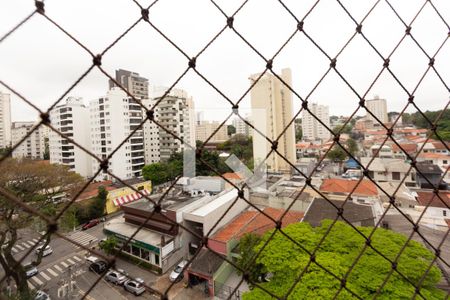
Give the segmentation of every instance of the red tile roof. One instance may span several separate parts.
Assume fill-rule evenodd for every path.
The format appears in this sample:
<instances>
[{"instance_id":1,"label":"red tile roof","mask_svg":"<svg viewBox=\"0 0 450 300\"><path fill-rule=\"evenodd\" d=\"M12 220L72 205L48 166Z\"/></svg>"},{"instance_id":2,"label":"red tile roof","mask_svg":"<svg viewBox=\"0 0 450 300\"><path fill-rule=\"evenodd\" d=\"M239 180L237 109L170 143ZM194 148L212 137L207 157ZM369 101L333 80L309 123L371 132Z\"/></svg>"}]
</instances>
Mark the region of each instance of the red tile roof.
<instances>
[{"instance_id":1,"label":"red tile roof","mask_svg":"<svg viewBox=\"0 0 450 300\"><path fill-rule=\"evenodd\" d=\"M352 191L355 186L360 180L352 180L336 178L332 179L324 179L320 188L320 190L324 192L341 193L348 194ZM358 185L355 190L352 194L354 195L369 196L374 196L378 195L378 190L374 183L367 179L363 179Z\"/></svg>"},{"instance_id":2,"label":"red tile roof","mask_svg":"<svg viewBox=\"0 0 450 300\"><path fill-rule=\"evenodd\" d=\"M435 159L450 159L450 156L446 154L436 153L420 153L418 157L424 158Z\"/></svg>"},{"instance_id":3,"label":"red tile roof","mask_svg":"<svg viewBox=\"0 0 450 300\"><path fill-rule=\"evenodd\" d=\"M429 204L430 207L437 207L446 208L450 207L450 192L444 191L439 191L439 197L432 192L428 191L421 191L417 192L418 195L417 200L421 205L425 206Z\"/></svg>"},{"instance_id":4,"label":"red tile roof","mask_svg":"<svg viewBox=\"0 0 450 300\"><path fill-rule=\"evenodd\" d=\"M245 211L238 216L223 228L216 233L211 239L221 242L227 242L233 239L240 239L245 233L253 233L261 235L275 227L275 223L266 216L258 211ZM288 211L282 220L282 228L293 223L299 222L304 215L304 212L294 211ZM279 209L268 207L262 211L275 220L278 220L285 211L284 209Z\"/></svg>"},{"instance_id":5,"label":"red tile roof","mask_svg":"<svg viewBox=\"0 0 450 300\"><path fill-rule=\"evenodd\" d=\"M97 196L99 186L104 186L107 191L110 191L116 189L116 187L112 186L112 181L107 180L109 181L103 181L89 184L85 190L80 194L76 200L77 201L79 201L92 198L93 197Z\"/></svg>"},{"instance_id":6,"label":"red tile roof","mask_svg":"<svg viewBox=\"0 0 450 300\"><path fill-rule=\"evenodd\" d=\"M406 151L408 154L413 153L417 151L417 144L413 143L403 143L398 145L400 145L400 147L396 144L392 144L391 147L393 152L399 152L403 153L403 151ZM401 149L402 147L403 149L403 150Z\"/></svg>"},{"instance_id":7,"label":"red tile roof","mask_svg":"<svg viewBox=\"0 0 450 300\"><path fill-rule=\"evenodd\" d=\"M231 172L228 173L226 173L222 174L223 177L229 179L234 179L239 180L243 178L237 173Z\"/></svg>"},{"instance_id":8,"label":"red tile roof","mask_svg":"<svg viewBox=\"0 0 450 300\"><path fill-rule=\"evenodd\" d=\"M435 149L442 150L447 150L446 146L441 142L440 141L436 141L431 143ZM447 147L449 147L450 149L450 143L447 143Z\"/></svg>"}]
</instances>

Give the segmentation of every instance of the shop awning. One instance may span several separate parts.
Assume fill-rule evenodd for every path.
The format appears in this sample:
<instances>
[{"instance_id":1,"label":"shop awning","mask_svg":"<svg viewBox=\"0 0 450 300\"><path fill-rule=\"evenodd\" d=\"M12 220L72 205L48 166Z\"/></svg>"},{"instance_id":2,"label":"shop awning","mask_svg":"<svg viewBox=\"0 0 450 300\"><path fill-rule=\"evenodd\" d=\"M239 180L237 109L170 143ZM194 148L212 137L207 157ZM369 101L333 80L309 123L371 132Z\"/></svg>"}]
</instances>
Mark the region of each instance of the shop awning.
<instances>
[{"instance_id":1,"label":"shop awning","mask_svg":"<svg viewBox=\"0 0 450 300\"><path fill-rule=\"evenodd\" d=\"M142 198L142 195L148 195L151 193L147 190L145 189L141 191L139 192L141 193L135 193L120 197L117 198L113 200L114 205L117 206L121 206L127 203L129 203L137 200Z\"/></svg>"}]
</instances>

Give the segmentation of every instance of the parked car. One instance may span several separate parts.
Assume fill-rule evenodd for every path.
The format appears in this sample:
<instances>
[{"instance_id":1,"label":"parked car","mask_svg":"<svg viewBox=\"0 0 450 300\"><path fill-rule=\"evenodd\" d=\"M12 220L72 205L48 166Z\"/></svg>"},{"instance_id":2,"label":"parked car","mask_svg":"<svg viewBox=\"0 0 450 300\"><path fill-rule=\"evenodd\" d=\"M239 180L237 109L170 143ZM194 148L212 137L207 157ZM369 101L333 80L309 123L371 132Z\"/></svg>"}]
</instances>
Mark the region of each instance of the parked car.
<instances>
[{"instance_id":1,"label":"parked car","mask_svg":"<svg viewBox=\"0 0 450 300\"><path fill-rule=\"evenodd\" d=\"M89 270L98 274L100 274L106 271L107 267L107 263L103 261L96 261L89 266Z\"/></svg>"},{"instance_id":2,"label":"parked car","mask_svg":"<svg viewBox=\"0 0 450 300\"><path fill-rule=\"evenodd\" d=\"M117 285L121 285L126 281L129 279L124 275L115 270L111 270L105 275L105 279L108 281Z\"/></svg>"},{"instance_id":3,"label":"parked car","mask_svg":"<svg viewBox=\"0 0 450 300\"><path fill-rule=\"evenodd\" d=\"M44 291L38 290L34 299L35 300L51 300L50 296L46 293Z\"/></svg>"},{"instance_id":4,"label":"parked car","mask_svg":"<svg viewBox=\"0 0 450 300\"><path fill-rule=\"evenodd\" d=\"M100 259L98 257L90 255L90 256L85 257L86 261L90 263L91 264L96 262Z\"/></svg>"},{"instance_id":5,"label":"parked car","mask_svg":"<svg viewBox=\"0 0 450 300\"><path fill-rule=\"evenodd\" d=\"M180 281L184 277L183 273L183 269L184 267L188 262L184 260L180 262L171 273L169 277L169 279L171 282L175 282Z\"/></svg>"},{"instance_id":6,"label":"parked car","mask_svg":"<svg viewBox=\"0 0 450 300\"><path fill-rule=\"evenodd\" d=\"M84 230L88 229L95 226L99 224L101 222L97 219L94 219L82 225L81 229Z\"/></svg>"},{"instance_id":7,"label":"parked car","mask_svg":"<svg viewBox=\"0 0 450 300\"><path fill-rule=\"evenodd\" d=\"M35 265L34 265L30 263L31 264L28 264L24 265L24 267L26 274L27 278L29 278L37 274L38 272L38 270Z\"/></svg>"},{"instance_id":8,"label":"parked car","mask_svg":"<svg viewBox=\"0 0 450 300\"><path fill-rule=\"evenodd\" d=\"M146 289L145 289L144 285L136 280L129 280L124 283L124 289L129 292L137 296L138 296L144 293Z\"/></svg>"},{"instance_id":9,"label":"parked car","mask_svg":"<svg viewBox=\"0 0 450 300\"><path fill-rule=\"evenodd\" d=\"M49 255L52 254L53 251L51 247L48 244L43 250L44 245L42 245L38 246L35 250L35 254L38 255L42 250L42 256L44 257Z\"/></svg>"}]
</instances>

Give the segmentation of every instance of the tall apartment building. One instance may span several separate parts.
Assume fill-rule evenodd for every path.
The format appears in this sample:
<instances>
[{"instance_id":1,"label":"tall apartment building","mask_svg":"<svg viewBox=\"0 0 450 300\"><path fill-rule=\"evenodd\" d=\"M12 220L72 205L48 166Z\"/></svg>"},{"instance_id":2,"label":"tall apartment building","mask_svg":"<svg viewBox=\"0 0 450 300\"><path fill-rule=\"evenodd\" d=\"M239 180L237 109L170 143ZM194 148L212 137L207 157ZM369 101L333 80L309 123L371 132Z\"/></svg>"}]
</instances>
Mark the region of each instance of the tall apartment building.
<instances>
[{"instance_id":1,"label":"tall apartment building","mask_svg":"<svg viewBox=\"0 0 450 300\"><path fill-rule=\"evenodd\" d=\"M128 136L132 131L138 128L143 119L142 107L118 87L114 87L107 93L106 97L92 100L89 107L90 119L90 128L91 148L93 153L100 158L105 158L121 144ZM109 171L121 179L128 179L141 176L141 170L145 164L144 147L144 138L143 129L140 128L115 152L109 162ZM92 170L93 174L98 170L99 164L97 160L92 159ZM111 176L102 173L98 175L102 179L111 179Z\"/></svg>"},{"instance_id":2,"label":"tall apartment building","mask_svg":"<svg viewBox=\"0 0 450 300\"><path fill-rule=\"evenodd\" d=\"M251 100L253 125L270 139L273 140L277 139L280 134L284 132L278 141L278 145L277 149L290 163L295 163L295 139L294 124L289 124L293 118L293 105L292 92L278 78L266 72L251 90ZM253 152L255 164L258 164L264 160L271 148L265 137L254 131L253 140ZM276 153L271 153L266 162L267 170L274 172L290 172L291 168L289 164ZM286 84L292 87L292 77L290 69L282 69L280 76ZM252 82L258 78L260 74L254 74L249 78Z\"/></svg>"},{"instance_id":3,"label":"tall apartment building","mask_svg":"<svg viewBox=\"0 0 450 300\"><path fill-rule=\"evenodd\" d=\"M138 99L149 99L149 86L148 79L140 76L139 73L129 71L121 69L115 71L115 80L119 83L132 95ZM111 80L109 80L109 88L111 89L117 85Z\"/></svg>"},{"instance_id":4,"label":"tall apartment building","mask_svg":"<svg viewBox=\"0 0 450 300\"><path fill-rule=\"evenodd\" d=\"M331 134L328 129L319 122L314 116L321 120L328 128L333 129L330 128L329 107L315 103L308 104L309 111L304 110L302 114L302 139L307 140L320 140L325 141L331 138Z\"/></svg>"},{"instance_id":5,"label":"tall apartment building","mask_svg":"<svg viewBox=\"0 0 450 300\"><path fill-rule=\"evenodd\" d=\"M384 124L388 122L387 105L386 100L384 99L380 99L379 96L375 96L374 99L365 101L365 105L367 109L368 110L380 121ZM378 124L378 122L373 116L368 113L366 115L366 119L372 120L373 122Z\"/></svg>"},{"instance_id":6,"label":"tall apartment building","mask_svg":"<svg viewBox=\"0 0 450 300\"><path fill-rule=\"evenodd\" d=\"M203 121L201 122L197 122L195 129L196 131L196 140L198 140L204 142L213 134L213 133L215 134L207 141L212 142L223 142L227 140L228 140L228 133L227 126L225 123L222 127L218 128L221 124L221 122L215 121L210 122L208 121ZM214 133L217 130L219 130L215 133Z\"/></svg>"},{"instance_id":7,"label":"tall apartment building","mask_svg":"<svg viewBox=\"0 0 450 300\"><path fill-rule=\"evenodd\" d=\"M57 106L50 112L50 118L52 126L57 130L67 136L86 149L90 151L89 116L89 109L83 102L82 98L70 97L66 99L65 103ZM52 130L49 134L49 142L50 162L69 166L71 170L85 177L92 177L92 169L91 164L92 160L90 155Z\"/></svg>"},{"instance_id":8,"label":"tall apartment building","mask_svg":"<svg viewBox=\"0 0 450 300\"><path fill-rule=\"evenodd\" d=\"M232 125L234 126L236 130L236 134L238 134L248 136L252 136L252 133L253 129L239 117L235 117L232 121ZM249 117L248 116L244 119L248 122L251 123L251 121Z\"/></svg>"},{"instance_id":9,"label":"tall apartment building","mask_svg":"<svg viewBox=\"0 0 450 300\"><path fill-rule=\"evenodd\" d=\"M186 91L178 89L172 89L170 93L158 103L154 110L155 112L155 120L165 128L191 146L195 148L195 118L194 103L191 96L190 98ZM151 122L146 122L144 126L145 140L146 163L149 163L168 160L173 152L181 152L185 149L189 149L189 147L173 136ZM154 90L154 97L150 100L145 101L146 107L153 107L161 98L167 89L159 87Z\"/></svg>"},{"instance_id":10,"label":"tall apartment building","mask_svg":"<svg viewBox=\"0 0 450 300\"><path fill-rule=\"evenodd\" d=\"M41 125L33 131L20 145L16 147L12 153L13 158L45 159L45 153L48 146L49 129L46 125ZM33 127L37 123L33 122L13 122L11 131L12 141L12 145L18 144L22 139L25 136L31 131Z\"/></svg>"},{"instance_id":11,"label":"tall apartment building","mask_svg":"<svg viewBox=\"0 0 450 300\"><path fill-rule=\"evenodd\" d=\"M10 95L5 93L0 92L0 148L5 148L11 145L11 116L10 99Z\"/></svg>"}]
</instances>

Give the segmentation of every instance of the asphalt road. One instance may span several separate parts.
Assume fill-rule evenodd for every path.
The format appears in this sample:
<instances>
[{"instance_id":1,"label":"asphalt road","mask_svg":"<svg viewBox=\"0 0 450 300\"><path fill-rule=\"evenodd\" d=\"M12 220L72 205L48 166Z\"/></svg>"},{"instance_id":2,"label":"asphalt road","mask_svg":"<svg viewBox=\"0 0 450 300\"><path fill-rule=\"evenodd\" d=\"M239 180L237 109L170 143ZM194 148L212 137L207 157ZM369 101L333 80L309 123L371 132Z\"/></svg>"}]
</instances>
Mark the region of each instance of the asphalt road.
<instances>
[{"instance_id":1,"label":"asphalt road","mask_svg":"<svg viewBox=\"0 0 450 300\"><path fill-rule=\"evenodd\" d=\"M42 290L48 293L52 299L80 299L98 279L98 275L87 270L89 265L85 260L86 250L57 236L50 241L50 245L53 249L53 253L43 258L41 264L37 267L39 273L28 280L29 287L35 290ZM138 298L124 290L123 287L112 285L103 279L101 279L85 299L103 299L107 300L118 299L133 299ZM65 235L81 244L89 247L96 246L101 239L105 237L103 233L103 223L84 231L75 231ZM13 250L14 256L18 259L22 258L38 241L40 234L29 230L20 231L20 237ZM156 276L140 269L124 261L117 261L118 267L123 268L129 272L131 276L142 277L146 280L146 284L150 285L156 280ZM64 285L71 281L75 282L74 289L70 294L72 297L60 297ZM33 249L29 255L24 258L24 263L31 262L34 258L35 254ZM146 292L138 299L159 299ZM4 271L0 269L0 278L3 277Z\"/></svg>"}]
</instances>

